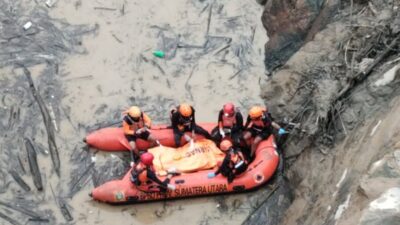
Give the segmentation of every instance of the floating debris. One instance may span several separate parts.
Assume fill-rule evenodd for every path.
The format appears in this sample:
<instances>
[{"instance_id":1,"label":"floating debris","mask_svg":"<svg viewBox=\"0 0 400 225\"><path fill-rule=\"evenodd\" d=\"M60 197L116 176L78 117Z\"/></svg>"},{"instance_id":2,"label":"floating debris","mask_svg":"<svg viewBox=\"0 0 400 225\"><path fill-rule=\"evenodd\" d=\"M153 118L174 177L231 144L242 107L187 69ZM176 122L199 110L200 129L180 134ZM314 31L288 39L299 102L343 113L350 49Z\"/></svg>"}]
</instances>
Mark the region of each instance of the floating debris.
<instances>
[{"instance_id":1,"label":"floating debris","mask_svg":"<svg viewBox=\"0 0 400 225\"><path fill-rule=\"evenodd\" d=\"M25 147L27 152L29 165L34 184L39 191L42 191L43 189L42 179L37 160L37 155L33 145L31 141L27 138L24 139L25 145Z\"/></svg>"},{"instance_id":2,"label":"floating debris","mask_svg":"<svg viewBox=\"0 0 400 225\"><path fill-rule=\"evenodd\" d=\"M15 170L10 170L9 172L10 174L13 178L19 185L21 188L28 192L28 191L32 190L31 189L28 185L19 175Z\"/></svg>"},{"instance_id":3,"label":"floating debris","mask_svg":"<svg viewBox=\"0 0 400 225\"><path fill-rule=\"evenodd\" d=\"M32 23L33 22L29 21L23 26L24 30L28 30L32 25Z\"/></svg>"},{"instance_id":4,"label":"floating debris","mask_svg":"<svg viewBox=\"0 0 400 225\"><path fill-rule=\"evenodd\" d=\"M0 212L0 218L2 218L10 223L14 225L22 225L22 224L8 216Z\"/></svg>"},{"instance_id":5,"label":"floating debris","mask_svg":"<svg viewBox=\"0 0 400 225\"><path fill-rule=\"evenodd\" d=\"M72 221L73 221L73 218L68 208L66 203L62 200L59 201L59 207L60 205L61 212L63 216L67 222Z\"/></svg>"},{"instance_id":6,"label":"floating debris","mask_svg":"<svg viewBox=\"0 0 400 225\"><path fill-rule=\"evenodd\" d=\"M116 8L102 7L94 7L95 10L101 10L112 11L116 11L117 9Z\"/></svg>"},{"instance_id":7,"label":"floating debris","mask_svg":"<svg viewBox=\"0 0 400 225\"><path fill-rule=\"evenodd\" d=\"M12 204L1 201L0 200L0 205L2 205L6 207L14 210L31 217L34 218L40 218L41 216L41 215L35 212L25 208L21 206L17 202L17 204L14 203ZM14 202L10 200L9 200L8 202Z\"/></svg>"},{"instance_id":8,"label":"floating debris","mask_svg":"<svg viewBox=\"0 0 400 225\"><path fill-rule=\"evenodd\" d=\"M82 173L77 179L73 181L70 190L70 197L74 197L72 196L79 191L84 185L82 185L86 183L86 181L90 175L90 171L91 171L95 164L93 161Z\"/></svg>"},{"instance_id":9,"label":"floating debris","mask_svg":"<svg viewBox=\"0 0 400 225\"><path fill-rule=\"evenodd\" d=\"M208 18L207 23L206 35L210 34L209 33L211 23L212 15L212 11L214 3L215 2L213 2L210 7L209 10Z\"/></svg>"},{"instance_id":10,"label":"floating debris","mask_svg":"<svg viewBox=\"0 0 400 225\"><path fill-rule=\"evenodd\" d=\"M52 0L47 0L45 3L48 8L54 7L52 6L57 2Z\"/></svg>"},{"instance_id":11,"label":"floating debris","mask_svg":"<svg viewBox=\"0 0 400 225\"><path fill-rule=\"evenodd\" d=\"M163 51L157 50L155 51L153 51L153 55L159 58L164 58L165 57L165 53Z\"/></svg>"},{"instance_id":12,"label":"floating debris","mask_svg":"<svg viewBox=\"0 0 400 225\"><path fill-rule=\"evenodd\" d=\"M42 98L35 88L31 75L28 69L24 67L23 69L28 81L31 92L39 106L43 119L46 129L48 137L48 141L51 158L53 163L54 169L56 171L57 175L60 175L60 160L58 151L57 146L55 140L54 128L51 123L51 117L47 108Z\"/></svg>"},{"instance_id":13,"label":"floating debris","mask_svg":"<svg viewBox=\"0 0 400 225\"><path fill-rule=\"evenodd\" d=\"M48 104L48 108L47 106L48 109L50 118L55 131L59 132L57 131L59 131L58 128L58 127L55 115L53 108L51 104Z\"/></svg>"}]
</instances>

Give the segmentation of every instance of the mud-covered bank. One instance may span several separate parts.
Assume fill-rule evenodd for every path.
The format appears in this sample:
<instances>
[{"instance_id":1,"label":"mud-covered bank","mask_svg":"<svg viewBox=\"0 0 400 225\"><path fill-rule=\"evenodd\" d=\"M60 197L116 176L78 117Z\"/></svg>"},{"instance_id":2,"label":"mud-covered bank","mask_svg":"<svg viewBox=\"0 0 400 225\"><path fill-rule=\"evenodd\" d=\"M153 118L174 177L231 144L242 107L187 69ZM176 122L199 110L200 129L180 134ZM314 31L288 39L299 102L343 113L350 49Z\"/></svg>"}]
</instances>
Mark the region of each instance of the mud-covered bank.
<instances>
[{"instance_id":1,"label":"mud-covered bank","mask_svg":"<svg viewBox=\"0 0 400 225\"><path fill-rule=\"evenodd\" d=\"M263 3L265 6L261 19L269 37L269 41L265 45L265 61L266 69L268 73L285 64L290 57L295 53L306 43L314 39L315 35L328 24L336 20L335 16L337 13L343 1L335 0L311 0L307 1L299 0L272 0L268 1L258 1Z\"/></svg>"},{"instance_id":2,"label":"mud-covered bank","mask_svg":"<svg viewBox=\"0 0 400 225\"><path fill-rule=\"evenodd\" d=\"M294 129L285 143L286 173L295 191L295 200L286 213L282 224L398 224L398 213L393 212L393 208L386 208L373 201L378 198L382 201L398 201L399 197L394 189L398 183L398 164L393 162L396 158L399 123L398 118L399 73L398 69L399 57L399 3L395 1L379 1L359 2L344 4L340 13L336 15L337 21L328 25L327 28L316 34L314 39L306 44L287 61L280 69L273 73L271 78L263 87L263 97L273 114L292 123ZM392 172L382 171L388 160ZM380 175L373 171L381 171Z\"/></svg>"}]
</instances>

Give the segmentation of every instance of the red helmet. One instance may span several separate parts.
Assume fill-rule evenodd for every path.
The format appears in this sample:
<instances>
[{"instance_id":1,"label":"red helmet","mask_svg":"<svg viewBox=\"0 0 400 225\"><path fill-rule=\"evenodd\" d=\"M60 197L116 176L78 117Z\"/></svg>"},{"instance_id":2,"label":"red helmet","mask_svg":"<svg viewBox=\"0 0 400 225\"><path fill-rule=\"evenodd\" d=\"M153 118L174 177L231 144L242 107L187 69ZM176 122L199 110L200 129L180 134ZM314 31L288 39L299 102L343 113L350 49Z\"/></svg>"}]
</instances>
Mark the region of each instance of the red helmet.
<instances>
[{"instance_id":1,"label":"red helmet","mask_svg":"<svg viewBox=\"0 0 400 225\"><path fill-rule=\"evenodd\" d=\"M147 153L143 153L140 157L141 162L145 165L148 166L152 165L153 164L153 160L154 158L153 154L146 152Z\"/></svg>"},{"instance_id":2,"label":"red helmet","mask_svg":"<svg viewBox=\"0 0 400 225\"><path fill-rule=\"evenodd\" d=\"M223 111L226 116L231 116L233 115L235 111L235 107L233 103L226 103L223 107Z\"/></svg>"}]
</instances>

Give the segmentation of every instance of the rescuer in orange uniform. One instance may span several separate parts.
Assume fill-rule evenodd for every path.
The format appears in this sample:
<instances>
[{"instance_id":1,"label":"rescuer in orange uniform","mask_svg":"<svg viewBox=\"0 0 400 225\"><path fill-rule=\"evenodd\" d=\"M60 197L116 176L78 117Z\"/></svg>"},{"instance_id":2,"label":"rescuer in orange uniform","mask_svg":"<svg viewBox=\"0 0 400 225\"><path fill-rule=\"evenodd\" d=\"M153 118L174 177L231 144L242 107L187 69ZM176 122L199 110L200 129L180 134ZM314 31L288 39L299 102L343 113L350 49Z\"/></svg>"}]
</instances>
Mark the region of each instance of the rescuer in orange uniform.
<instances>
[{"instance_id":1,"label":"rescuer in orange uniform","mask_svg":"<svg viewBox=\"0 0 400 225\"><path fill-rule=\"evenodd\" d=\"M271 115L266 108L259 106L254 106L250 108L245 126L245 131L243 135L244 139L249 140L252 136L254 139L251 148L250 157L253 158L257 147L259 143L263 140L267 139L272 133L272 128L278 129L278 134L281 135L285 134L286 132L280 125L273 121Z\"/></svg>"},{"instance_id":2,"label":"rescuer in orange uniform","mask_svg":"<svg viewBox=\"0 0 400 225\"><path fill-rule=\"evenodd\" d=\"M153 167L152 166L154 157L152 153L146 152L146 153L141 154L139 163L135 164L132 170L131 175L131 179L132 183L138 186L142 185L146 185L152 182L153 182L159 185L160 191L164 192L168 189L173 190L175 190L175 186L170 184L169 183L171 178L173 174L169 173L168 172L167 178L163 181L159 180L154 171Z\"/></svg>"},{"instance_id":3,"label":"rescuer in orange uniform","mask_svg":"<svg viewBox=\"0 0 400 225\"><path fill-rule=\"evenodd\" d=\"M212 130L211 134L212 138L217 145L219 145L222 139L227 136L231 138L235 145L240 145L240 140L242 135L243 127L243 117L240 111L235 107L233 103L226 103L220 111L218 117L218 125Z\"/></svg>"},{"instance_id":4,"label":"rescuer in orange uniform","mask_svg":"<svg viewBox=\"0 0 400 225\"><path fill-rule=\"evenodd\" d=\"M174 109L171 110L171 122L174 135L174 138L176 146L179 147L181 144L181 138L184 134L186 141L190 141L191 139L192 138L187 135L185 135L185 132L191 132L202 135L203 136L208 139L212 139L209 133L203 128L197 125L195 121L195 111L194 109L191 105L184 103L178 106Z\"/></svg>"},{"instance_id":5,"label":"rescuer in orange uniform","mask_svg":"<svg viewBox=\"0 0 400 225\"><path fill-rule=\"evenodd\" d=\"M246 171L247 170L247 166L248 164L239 148L238 147L234 147L231 141L229 140L223 140L220 145L220 149L226 153L225 157L221 164L216 172L212 172L208 174L208 178L212 178L216 176L216 175L220 173L225 177L227 177L228 183L232 182L236 176Z\"/></svg>"},{"instance_id":6,"label":"rescuer in orange uniform","mask_svg":"<svg viewBox=\"0 0 400 225\"><path fill-rule=\"evenodd\" d=\"M138 138L150 141L153 145L160 144L150 133L151 124L151 120L146 113L142 112L140 108L136 106L131 106L128 110L122 121L122 125L124 133L130 145L131 149L131 153L134 153L133 157L136 162L139 157L139 150L137 149L136 142L137 138Z\"/></svg>"}]
</instances>

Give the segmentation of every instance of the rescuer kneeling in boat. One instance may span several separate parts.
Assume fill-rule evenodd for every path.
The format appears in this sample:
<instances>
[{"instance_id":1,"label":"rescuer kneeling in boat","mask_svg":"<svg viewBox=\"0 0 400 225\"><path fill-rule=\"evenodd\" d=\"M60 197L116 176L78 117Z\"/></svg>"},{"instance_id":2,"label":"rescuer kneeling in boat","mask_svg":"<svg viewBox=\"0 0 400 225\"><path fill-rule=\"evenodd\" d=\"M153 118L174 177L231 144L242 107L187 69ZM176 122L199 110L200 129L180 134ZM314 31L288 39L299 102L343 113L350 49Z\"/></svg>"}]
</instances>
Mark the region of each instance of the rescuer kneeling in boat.
<instances>
[{"instance_id":1,"label":"rescuer kneeling in boat","mask_svg":"<svg viewBox=\"0 0 400 225\"><path fill-rule=\"evenodd\" d=\"M131 149L131 153L134 153L132 160L137 161L139 158L139 150L137 149L136 142L137 138L138 138L150 141L154 144L153 145L159 144L151 134L150 135L151 120L147 114L141 111L139 107L133 106L128 109L125 116L124 116L122 124L124 133L130 145Z\"/></svg>"},{"instance_id":2,"label":"rescuer kneeling in boat","mask_svg":"<svg viewBox=\"0 0 400 225\"><path fill-rule=\"evenodd\" d=\"M235 144L239 146L241 141L242 134L243 128L243 117L240 111L236 109L233 103L226 103L223 107L219 112L218 119L218 125L212 130L211 134L212 138L217 145L219 145L222 139L226 137L226 136L231 138Z\"/></svg>"},{"instance_id":3,"label":"rescuer kneeling in boat","mask_svg":"<svg viewBox=\"0 0 400 225\"><path fill-rule=\"evenodd\" d=\"M253 137L254 139L251 147L250 158L254 158L255 151L259 143L263 140L267 139L272 133L272 127L279 129L278 134L281 135L285 134L286 132L280 125L273 121L270 113L268 113L267 109L260 106L253 106L249 111L249 112L245 126L245 131L243 136L246 141Z\"/></svg>"},{"instance_id":4,"label":"rescuer kneeling in boat","mask_svg":"<svg viewBox=\"0 0 400 225\"><path fill-rule=\"evenodd\" d=\"M150 182L154 182L158 184L161 192L166 192L168 188L170 190L175 190L175 186L170 184L169 183L172 176L172 174L168 172L167 178L163 181L159 180L154 171L153 166L153 161L154 157L152 153L147 152L145 153L141 154L139 163L135 164L132 170L131 177L131 182L137 186L144 185L148 184Z\"/></svg>"},{"instance_id":5,"label":"rescuer kneeling in boat","mask_svg":"<svg viewBox=\"0 0 400 225\"><path fill-rule=\"evenodd\" d=\"M181 146L181 137L184 136L187 142L191 141L191 137L185 134L185 132L192 132L203 136L208 139L212 139L210 135L206 130L199 126L195 122L195 110L191 105L183 103L176 107L176 109L171 109L171 122L174 135L174 138L176 146Z\"/></svg>"},{"instance_id":6,"label":"rescuer kneeling in boat","mask_svg":"<svg viewBox=\"0 0 400 225\"><path fill-rule=\"evenodd\" d=\"M237 146L233 146L232 142L229 140L223 140L220 145L220 149L226 154L221 164L216 172L212 172L208 174L208 178L212 178L216 176L216 175L220 173L225 177L227 177L228 183L232 182L236 176L246 171L248 166L248 164L243 155L241 151Z\"/></svg>"}]
</instances>

